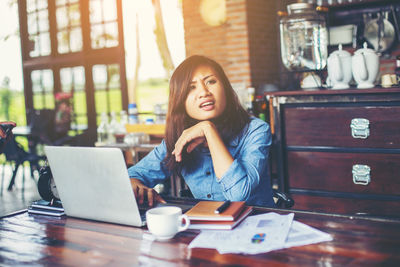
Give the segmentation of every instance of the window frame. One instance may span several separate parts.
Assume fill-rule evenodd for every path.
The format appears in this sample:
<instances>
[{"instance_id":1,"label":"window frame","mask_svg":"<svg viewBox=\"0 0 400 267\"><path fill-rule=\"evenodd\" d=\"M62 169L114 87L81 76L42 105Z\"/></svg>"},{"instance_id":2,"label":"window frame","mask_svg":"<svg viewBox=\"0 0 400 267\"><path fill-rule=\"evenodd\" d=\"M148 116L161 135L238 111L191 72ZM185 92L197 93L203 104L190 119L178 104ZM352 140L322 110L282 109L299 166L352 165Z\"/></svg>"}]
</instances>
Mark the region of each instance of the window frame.
<instances>
[{"instance_id":1,"label":"window frame","mask_svg":"<svg viewBox=\"0 0 400 267\"><path fill-rule=\"evenodd\" d=\"M89 9L89 1L85 0L79 0L82 37L82 50L77 52L58 53L57 27L56 20L56 1L52 0L48 0L48 10L49 28L51 53L47 56L43 56L31 57L29 54L32 43L29 39L27 17L26 0L18 0L22 61L24 84L24 90L26 114L34 109L31 76L32 71L38 70L49 69L53 71L54 95L62 91L61 84L60 69L80 66L84 67L85 77L86 108L87 124L88 129L97 129L97 116L100 116L96 112L93 76L92 70L94 65L103 64L107 65L111 64L115 64L119 65L120 84L122 109L127 111L128 105L128 98L126 74L125 63L125 53L123 33L122 12L122 0L116 0L118 36L118 45L113 47L109 47L97 49L92 49L91 44L90 29L91 29ZM27 115L27 124L29 119Z\"/></svg>"}]
</instances>

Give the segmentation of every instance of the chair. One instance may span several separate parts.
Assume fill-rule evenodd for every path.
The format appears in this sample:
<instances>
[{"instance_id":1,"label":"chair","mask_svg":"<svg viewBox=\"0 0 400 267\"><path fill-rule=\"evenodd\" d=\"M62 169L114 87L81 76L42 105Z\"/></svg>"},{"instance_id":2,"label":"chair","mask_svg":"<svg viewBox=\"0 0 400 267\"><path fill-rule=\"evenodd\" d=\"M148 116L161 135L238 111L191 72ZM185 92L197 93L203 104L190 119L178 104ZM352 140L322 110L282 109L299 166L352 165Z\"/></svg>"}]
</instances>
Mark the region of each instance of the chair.
<instances>
[{"instance_id":1,"label":"chair","mask_svg":"<svg viewBox=\"0 0 400 267\"><path fill-rule=\"evenodd\" d=\"M39 144L59 146L64 145L92 146L93 146L97 136L96 130L92 131L86 130L84 133L73 136L70 135L66 132L62 134L56 132L55 125L55 117L56 115L55 110L49 109L44 109L40 110L29 110L28 115L29 126L31 130L31 134L29 138L29 143L30 151L35 151L36 146ZM68 128L71 126L67 126Z\"/></svg>"},{"instance_id":2,"label":"chair","mask_svg":"<svg viewBox=\"0 0 400 267\"><path fill-rule=\"evenodd\" d=\"M273 197L277 199L276 204L277 207L284 208L290 208L294 206L294 200L287 194L283 192L276 189L272 189L273 193Z\"/></svg>"},{"instance_id":3,"label":"chair","mask_svg":"<svg viewBox=\"0 0 400 267\"><path fill-rule=\"evenodd\" d=\"M39 161L45 159L45 156L39 156L35 154L31 153L25 151L21 145L17 142L14 137L10 141L6 143L3 152L8 162L14 163L14 168L12 176L8 188L9 192L13 188L15 181L16 175L18 171L19 166L24 164L25 162L29 162L30 164L31 177L34 179L33 172L33 168L38 169L39 167ZM3 167L3 171L1 187L1 192L3 191L4 169L4 164ZM23 186L25 181L25 174L23 171Z\"/></svg>"}]
</instances>

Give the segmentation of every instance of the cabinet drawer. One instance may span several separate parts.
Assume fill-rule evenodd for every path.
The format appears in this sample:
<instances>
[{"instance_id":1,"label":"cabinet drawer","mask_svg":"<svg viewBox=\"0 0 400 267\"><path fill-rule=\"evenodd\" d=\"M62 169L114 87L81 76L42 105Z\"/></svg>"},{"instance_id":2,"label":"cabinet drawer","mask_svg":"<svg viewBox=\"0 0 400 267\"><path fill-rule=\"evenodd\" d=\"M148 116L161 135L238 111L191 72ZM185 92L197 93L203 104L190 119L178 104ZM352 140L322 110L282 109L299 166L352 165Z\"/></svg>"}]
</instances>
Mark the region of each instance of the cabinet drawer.
<instances>
[{"instance_id":1,"label":"cabinet drawer","mask_svg":"<svg viewBox=\"0 0 400 267\"><path fill-rule=\"evenodd\" d=\"M354 199L338 198L314 196L292 194L292 198L294 199L295 203L292 209L300 210L304 210L318 212L333 213L357 215L368 215L379 216L398 217L400 213L400 201L386 201L364 200Z\"/></svg>"},{"instance_id":2,"label":"cabinet drawer","mask_svg":"<svg viewBox=\"0 0 400 267\"><path fill-rule=\"evenodd\" d=\"M315 146L367 148L400 148L400 106L367 106L359 107L350 105L337 107L309 106L302 107L296 106L292 107L288 106L284 108L285 124L284 122L286 143L289 146ZM365 139L356 138L352 137L350 124L353 118L364 118L369 120L369 136Z\"/></svg>"},{"instance_id":3,"label":"cabinet drawer","mask_svg":"<svg viewBox=\"0 0 400 267\"><path fill-rule=\"evenodd\" d=\"M288 151L288 178L289 188L293 188L326 191L336 192L359 193L363 194L400 195L400 154L383 154L361 153L336 153L320 152ZM370 183L367 185L354 184L353 180L352 167L357 164L368 165L370 168Z\"/></svg>"}]
</instances>

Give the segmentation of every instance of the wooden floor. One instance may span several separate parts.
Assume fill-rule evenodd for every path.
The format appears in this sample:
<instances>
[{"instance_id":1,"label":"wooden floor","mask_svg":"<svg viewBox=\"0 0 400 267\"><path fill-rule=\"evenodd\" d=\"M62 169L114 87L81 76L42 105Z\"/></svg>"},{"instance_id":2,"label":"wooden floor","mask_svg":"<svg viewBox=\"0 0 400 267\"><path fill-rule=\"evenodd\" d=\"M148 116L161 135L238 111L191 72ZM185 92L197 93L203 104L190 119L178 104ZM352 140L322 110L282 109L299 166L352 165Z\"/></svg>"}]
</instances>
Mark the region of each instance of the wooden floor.
<instances>
[{"instance_id":1,"label":"wooden floor","mask_svg":"<svg viewBox=\"0 0 400 267\"><path fill-rule=\"evenodd\" d=\"M18 171L14 187L12 191L6 191L12 174L11 166L7 166L3 169L2 165L0 165L0 190L3 189L0 193L0 217L4 216L17 211L27 208L33 200L41 199L37 191L36 183L39 175L35 172L35 180L30 177L30 172L27 166L25 168L25 179L24 188L22 185L22 168ZM4 175L4 180L2 181L3 173Z\"/></svg>"}]
</instances>

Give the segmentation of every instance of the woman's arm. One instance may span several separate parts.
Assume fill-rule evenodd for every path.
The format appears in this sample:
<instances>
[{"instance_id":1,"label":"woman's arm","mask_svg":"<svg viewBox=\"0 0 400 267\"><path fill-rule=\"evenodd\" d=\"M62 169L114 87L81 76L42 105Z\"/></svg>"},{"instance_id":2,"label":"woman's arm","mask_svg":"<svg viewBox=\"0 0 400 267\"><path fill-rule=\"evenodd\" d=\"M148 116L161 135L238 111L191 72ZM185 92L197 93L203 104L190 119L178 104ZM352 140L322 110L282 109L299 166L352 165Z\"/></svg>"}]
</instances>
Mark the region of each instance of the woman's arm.
<instances>
[{"instance_id":1,"label":"woman's arm","mask_svg":"<svg viewBox=\"0 0 400 267\"><path fill-rule=\"evenodd\" d=\"M212 122L208 121L202 121L193 126L189 128L184 130L182 134L176 143L174 151L171 153L176 156L176 161L180 162L182 160L181 157L182 151L185 147L187 145L186 149L189 154L194 148L203 143L207 144L209 148L213 163L215 174L219 180L223 175L230 167L234 160L221 138L215 126Z\"/></svg>"},{"instance_id":2,"label":"woman's arm","mask_svg":"<svg viewBox=\"0 0 400 267\"><path fill-rule=\"evenodd\" d=\"M249 125L248 129L241 136L236 148L234 161L218 182L221 186L223 195L227 199L236 201L243 200L253 203L259 203L270 206L273 205L271 182L269 176L268 160L269 152L269 148L271 144L271 135L269 125L255 118Z\"/></svg>"},{"instance_id":3,"label":"woman's arm","mask_svg":"<svg viewBox=\"0 0 400 267\"><path fill-rule=\"evenodd\" d=\"M170 176L169 172L165 169L162 162L164 158L166 153L166 148L165 143L163 140L162 143L154 149L140 161L136 164L128 169L128 173L131 180L131 184L136 197L139 201L139 205L143 203L145 198L147 197L149 205L152 206L156 202L165 202L157 193L153 188L157 184L162 182Z\"/></svg>"}]
</instances>

